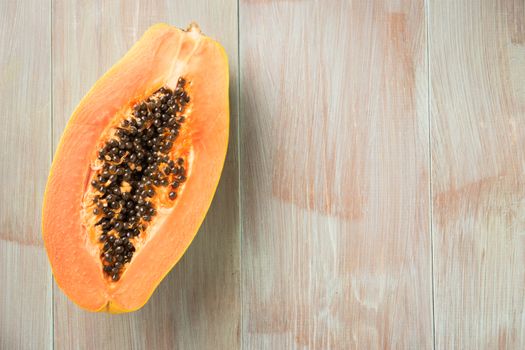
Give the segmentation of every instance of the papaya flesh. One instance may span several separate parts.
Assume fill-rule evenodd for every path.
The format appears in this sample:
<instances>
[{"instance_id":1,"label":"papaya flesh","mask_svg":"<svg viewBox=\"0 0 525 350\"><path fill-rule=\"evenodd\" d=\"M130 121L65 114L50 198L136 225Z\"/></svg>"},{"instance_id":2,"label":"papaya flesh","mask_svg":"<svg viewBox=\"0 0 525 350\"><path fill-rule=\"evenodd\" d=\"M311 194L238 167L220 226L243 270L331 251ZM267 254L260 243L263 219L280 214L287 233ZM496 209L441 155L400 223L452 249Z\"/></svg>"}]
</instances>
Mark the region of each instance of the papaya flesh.
<instances>
[{"instance_id":1,"label":"papaya flesh","mask_svg":"<svg viewBox=\"0 0 525 350\"><path fill-rule=\"evenodd\" d=\"M56 282L70 299L86 310L117 313L134 311L143 306L165 276L181 258L196 234L210 205L220 178L227 150L229 129L228 64L224 49L215 41L203 35L194 23L185 31L165 24L157 24L150 28L125 56L100 78L81 101L69 120L56 151L49 175L43 202L42 229L44 243Z\"/></svg>"}]
</instances>

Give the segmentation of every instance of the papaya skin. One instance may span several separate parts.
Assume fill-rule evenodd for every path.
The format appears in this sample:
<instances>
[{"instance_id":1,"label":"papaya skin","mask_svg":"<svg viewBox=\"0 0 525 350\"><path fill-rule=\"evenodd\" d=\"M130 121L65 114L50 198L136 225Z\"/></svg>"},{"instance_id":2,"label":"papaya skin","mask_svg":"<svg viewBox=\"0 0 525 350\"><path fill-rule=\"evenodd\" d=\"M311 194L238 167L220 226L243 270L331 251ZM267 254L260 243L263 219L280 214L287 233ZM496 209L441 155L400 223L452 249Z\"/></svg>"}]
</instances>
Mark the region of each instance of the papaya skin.
<instances>
[{"instance_id":1,"label":"papaya skin","mask_svg":"<svg viewBox=\"0 0 525 350\"><path fill-rule=\"evenodd\" d=\"M42 232L44 243L56 282L62 291L81 308L94 312L124 313L140 309L149 299L159 284L185 253L198 231L210 206L219 181L225 160L229 133L229 95L228 82L229 72L226 52L219 43L203 35L192 24L186 33L161 22L149 28L138 42L110 69L99 79L80 102L70 118L55 153L44 196L42 214ZM193 119L194 137L194 163L183 192L171 212L166 215L146 243L138 252L127 268L119 282L109 284L100 270L100 263L86 248L85 230L80 225L79 214L84 187L80 187L86 179L86 174L75 172L70 183L60 184L69 157L76 169L81 169L80 162L87 169L96 149L96 144L83 144L77 140L81 134L91 141L96 138L99 126L106 124L120 108L124 108L129 101L143 98L161 86L170 84L180 75L188 75L197 87L194 92L195 105L188 119ZM97 100L120 80L130 76L129 71L140 73L143 62L150 64L146 72L124 86L124 94L107 100L109 107L97 104ZM87 117L102 112L103 120L94 120ZM160 266L148 276L144 276L143 270L152 271L150 266ZM174 223L179 223L180 231L169 232ZM59 188L70 194L63 199L58 192ZM211 77L210 87L204 87L205 78ZM147 52L154 52L160 58L154 57L148 56ZM196 196L199 191L206 193L201 197ZM66 228L61 228L60 223L65 223ZM208 103L206 97L214 101ZM66 250L72 248L73 253Z\"/></svg>"}]
</instances>

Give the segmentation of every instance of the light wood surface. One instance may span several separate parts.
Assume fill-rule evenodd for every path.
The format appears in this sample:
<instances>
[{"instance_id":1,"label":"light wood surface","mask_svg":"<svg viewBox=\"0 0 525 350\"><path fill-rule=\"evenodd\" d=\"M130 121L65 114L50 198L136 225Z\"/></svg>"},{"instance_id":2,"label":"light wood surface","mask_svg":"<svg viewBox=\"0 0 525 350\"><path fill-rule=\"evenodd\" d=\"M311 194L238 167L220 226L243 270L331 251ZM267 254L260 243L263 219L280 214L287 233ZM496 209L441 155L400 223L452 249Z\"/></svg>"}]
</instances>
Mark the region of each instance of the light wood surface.
<instances>
[{"instance_id":1,"label":"light wood surface","mask_svg":"<svg viewBox=\"0 0 525 350\"><path fill-rule=\"evenodd\" d=\"M525 349L524 289L525 285L524 251L525 235L525 1L432 1L430 11L430 66L432 86L432 175L433 209L436 347L441 349Z\"/></svg>"},{"instance_id":2,"label":"light wood surface","mask_svg":"<svg viewBox=\"0 0 525 350\"><path fill-rule=\"evenodd\" d=\"M32 349L52 347L52 285L51 274L40 233L41 202L51 158L51 71L51 26L49 1L41 4L41 11L34 11L34 6L27 2L0 1L0 100L1 104L0 121L0 321L0 349Z\"/></svg>"},{"instance_id":3,"label":"light wood surface","mask_svg":"<svg viewBox=\"0 0 525 350\"><path fill-rule=\"evenodd\" d=\"M243 344L247 349L331 348L344 349L410 348L427 349L432 347L431 268L429 217L429 169L425 7L421 1L401 1L394 5L384 1L341 1L326 2L275 1L263 2L241 1L241 41L241 182L243 234L242 238Z\"/></svg>"},{"instance_id":4,"label":"light wood surface","mask_svg":"<svg viewBox=\"0 0 525 350\"><path fill-rule=\"evenodd\" d=\"M371 0L290 1L272 0L90 1L84 0L39 2L0 0L0 102L0 162L0 349L525 349L525 179L525 0ZM66 298L53 281L40 236L40 206L52 153L72 111L94 82L116 62L152 23L166 22L183 28L193 20L225 46L230 62L231 126L230 147L222 180L210 211L194 243L143 309L125 316L85 313Z\"/></svg>"}]
</instances>

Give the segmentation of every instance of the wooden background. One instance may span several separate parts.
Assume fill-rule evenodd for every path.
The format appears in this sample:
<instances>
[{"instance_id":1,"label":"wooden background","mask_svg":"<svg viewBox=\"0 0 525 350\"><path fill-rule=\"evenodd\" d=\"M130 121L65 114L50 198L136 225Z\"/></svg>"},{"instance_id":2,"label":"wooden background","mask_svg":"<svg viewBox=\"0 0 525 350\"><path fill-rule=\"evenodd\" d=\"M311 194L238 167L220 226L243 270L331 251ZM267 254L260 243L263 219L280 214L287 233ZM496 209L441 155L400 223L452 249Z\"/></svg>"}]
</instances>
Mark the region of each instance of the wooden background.
<instances>
[{"instance_id":1,"label":"wooden background","mask_svg":"<svg viewBox=\"0 0 525 350\"><path fill-rule=\"evenodd\" d=\"M39 1L0 0L0 349L525 349L525 0L289 0ZM162 21L184 28L192 19L227 48L231 69L231 144L222 180L210 211L193 245L141 311L124 315L90 314L74 306L53 282L40 234L41 200L52 155L70 113L97 78L119 59L151 24Z\"/></svg>"}]
</instances>

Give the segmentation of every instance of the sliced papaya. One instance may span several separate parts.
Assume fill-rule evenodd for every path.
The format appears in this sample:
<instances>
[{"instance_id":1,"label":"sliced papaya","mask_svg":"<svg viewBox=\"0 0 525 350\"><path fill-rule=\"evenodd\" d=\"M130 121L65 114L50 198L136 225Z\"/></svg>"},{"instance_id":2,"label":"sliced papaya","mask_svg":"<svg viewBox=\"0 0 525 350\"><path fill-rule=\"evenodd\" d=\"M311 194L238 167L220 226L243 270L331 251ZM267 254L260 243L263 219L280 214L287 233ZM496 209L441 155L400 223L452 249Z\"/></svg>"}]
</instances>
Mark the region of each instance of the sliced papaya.
<instances>
[{"instance_id":1,"label":"sliced papaya","mask_svg":"<svg viewBox=\"0 0 525 350\"><path fill-rule=\"evenodd\" d=\"M228 66L226 54L220 44L202 34L194 23L186 31L164 24L158 24L151 27L120 61L101 77L81 101L69 120L56 151L49 175L43 202L42 226L44 243L56 282L68 297L83 308L92 311L125 312L136 310L145 304L160 282L180 259L192 241L207 212L217 187L227 151L229 129Z\"/></svg>"}]
</instances>

